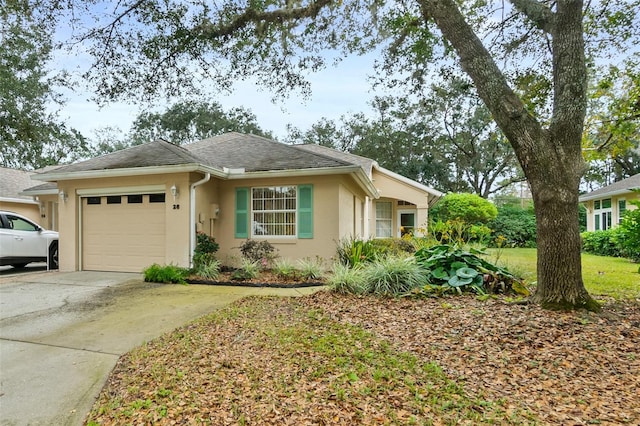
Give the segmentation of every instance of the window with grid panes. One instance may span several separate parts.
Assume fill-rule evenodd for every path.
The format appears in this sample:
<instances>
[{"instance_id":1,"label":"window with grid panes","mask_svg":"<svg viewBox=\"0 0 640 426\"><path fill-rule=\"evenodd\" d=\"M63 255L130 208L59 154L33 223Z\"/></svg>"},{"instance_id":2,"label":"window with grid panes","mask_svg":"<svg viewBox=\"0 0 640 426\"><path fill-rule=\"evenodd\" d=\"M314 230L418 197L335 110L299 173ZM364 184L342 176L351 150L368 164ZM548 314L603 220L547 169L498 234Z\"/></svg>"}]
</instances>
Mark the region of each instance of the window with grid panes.
<instances>
[{"instance_id":1,"label":"window with grid panes","mask_svg":"<svg viewBox=\"0 0 640 426\"><path fill-rule=\"evenodd\" d=\"M252 188L251 193L252 219L251 223L252 235L257 236L287 236L296 237L297 186L281 186L279 187L266 187Z\"/></svg>"},{"instance_id":2,"label":"window with grid panes","mask_svg":"<svg viewBox=\"0 0 640 426\"><path fill-rule=\"evenodd\" d=\"M388 238L392 236L392 202L387 202L378 201L376 204L376 238Z\"/></svg>"}]
</instances>

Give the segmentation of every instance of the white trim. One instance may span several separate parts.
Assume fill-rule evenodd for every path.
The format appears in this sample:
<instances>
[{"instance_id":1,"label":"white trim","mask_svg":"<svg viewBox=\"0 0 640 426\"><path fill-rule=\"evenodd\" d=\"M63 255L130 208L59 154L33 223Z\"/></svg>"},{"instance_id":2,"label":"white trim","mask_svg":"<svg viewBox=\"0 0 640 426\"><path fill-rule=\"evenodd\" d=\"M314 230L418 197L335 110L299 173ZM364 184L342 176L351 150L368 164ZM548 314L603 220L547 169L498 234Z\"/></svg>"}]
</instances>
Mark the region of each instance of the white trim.
<instances>
[{"instance_id":1,"label":"white trim","mask_svg":"<svg viewBox=\"0 0 640 426\"><path fill-rule=\"evenodd\" d=\"M136 195L141 194L162 193L166 191L166 185L162 184L160 185L128 186L99 188L79 189L76 190L76 194L81 197L112 195Z\"/></svg>"},{"instance_id":2,"label":"white trim","mask_svg":"<svg viewBox=\"0 0 640 426\"><path fill-rule=\"evenodd\" d=\"M603 193L598 194L593 196L585 195L579 197L579 202L584 202L594 200L611 198L614 196L622 195L633 194L632 189L638 189L636 188L631 188L627 189L622 189L614 191Z\"/></svg>"},{"instance_id":3,"label":"white trim","mask_svg":"<svg viewBox=\"0 0 640 426\"><path fill-rule=\"evenodd\" d=\"M379 194L372 181L367 177L365 172L360 166L354 165L348 165L350 166L331 167L304 169L270 170L266 171L246 172L242 172L243 169L227 169L229 172L225 177L230 180L273 178L304 177L309 176L332 175L340 175L350 173L362 188L373 198L379 198Z\"/></svg>"},{"instance_id":4,"label":"white trim","mask_svg":"<svg viewBox=\"0 0 640 426\"><path fill-rule=\"evenodd\" d=\"M58 188L51 188L53 189L39 190L32 190L28 189L21 192L20 194L28 196L50 195L57 195L58 193Z\"/></svg>"},{"instance_id":5,"label":"white trim","mask_svg":"<svg viewBox=\"0 0 640 426\"><path fill-rule=\"evenodd\" d=\"M402 228L401 219L401 215L404 214L412 214L414 219L414 223L413 228L414 232L417 227L416 223L417 217L417 209L408 209L404 208L402 209L397 209L396 212L396 218L397 222L396 231L396 235L399 239L400 238L402 237L401 232L401 226Z\"/></svg>"},{"instance_id":6,"label":"white trim","mask_svg":"<svg viewBox=\"0 0 640 426\"><path fill-rule=\"evenodd\" d=\"M394 222L393 218L394 206L394 202L390 199L386 199L382 200L376 200L375 205L375 238L393 238ZM378 235L378 229L377 225L379 220L389 221L390 226L389 231L389 236L382 236ZM378 205L382 205L382 203L389 205L390 209L390 218L380 218L378 214Z\"/></svg>"},{"instance_id":7,"label":"white trim","mask_svg":"<svg viewBox=\"0 0 640 426\"><path fill-rule=\"evenodd\" d=\"M54 172L45 173L32 176L33 179L43 181L55 181L98 178L132 176L160 174L166 174L197 171L208 172L215 176L226 177L227 174L220 170L202 165L197 163L190 163L188 164L129 168L66 172L62 172L58 173Z\"/></svg>"},{"instance_id":8,"label":"white trim","mask_svg":"<svg viewBox=\"0 0 640 426\"><path fill-rule=\"evenodd\" d=\"M36 201L27 199L20 198L4 197L0 197L0 201L5 202L9 202L25 204L40 204Z\"/></svg>"},{"instance_id":9,"label":"white trim","mask_svg":"<svg viewBox=\"0 0 640 426\"><path fill-rule=\"evenodd\" d=\"M77 246L78 250L76 254L78 257L78 271L83 271L83 227L84 219L82 215L83 213L82 204L82 198L79 198L79 202L77 202L78 208L78 218L77 222L79 223L78 228L78 234L77 236L78 242Z\"/></svg>"},{"instance_id":10,"label":"white trim","mask_svg":"<svg viewBox=\"0 0 640 426\"><path fill-rule=\"evenodd\" d=\"M196 242L196 190L195 188L208 182L211 178L211 174L207 172L201 180L197 181L190 185L190 197L189 204L190 208L189 227L189 246L190 250L188 254L189 261L190 267L193 267L193 254L195 250ZM166 246L166 240L165 243Z\"/></svg>"}]
</instances>

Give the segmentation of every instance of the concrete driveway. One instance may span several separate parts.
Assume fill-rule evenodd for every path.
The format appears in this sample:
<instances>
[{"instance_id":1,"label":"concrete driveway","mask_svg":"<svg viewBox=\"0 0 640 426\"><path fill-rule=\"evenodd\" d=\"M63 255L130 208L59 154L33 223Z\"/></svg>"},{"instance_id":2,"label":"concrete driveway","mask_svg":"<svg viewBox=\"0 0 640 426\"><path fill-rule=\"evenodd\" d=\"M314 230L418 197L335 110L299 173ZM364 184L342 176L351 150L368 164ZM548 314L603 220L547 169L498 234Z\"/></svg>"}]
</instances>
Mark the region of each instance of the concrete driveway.
<instances>
[{"instance_id":1,"label":"concrete driveway","mask_svg":"<svg viewBox=\"0 0 640 426\"><path fill-rule=\"evenodd\" d=\"M0 425L81 425L120 355L149 340L247 295L271 295L294 296L309 293L316 289L277 289L188 285L168 285L145 283L140 274L89 272L39 272L29 274L0 276Z\"/></svg>"}]
</instances>

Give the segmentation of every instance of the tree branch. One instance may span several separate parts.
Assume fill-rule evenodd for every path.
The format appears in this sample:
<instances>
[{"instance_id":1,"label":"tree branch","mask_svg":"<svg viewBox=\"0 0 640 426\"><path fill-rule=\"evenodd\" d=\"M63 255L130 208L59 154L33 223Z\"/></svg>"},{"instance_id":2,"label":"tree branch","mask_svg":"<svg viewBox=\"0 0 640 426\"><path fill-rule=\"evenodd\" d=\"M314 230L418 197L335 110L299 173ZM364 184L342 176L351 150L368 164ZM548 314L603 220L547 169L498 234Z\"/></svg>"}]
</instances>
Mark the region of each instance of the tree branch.
<instances>
[{"instance_id":1,"label":"tree branch","mask_svg":"<svg viewBox=\"0 0 640 426\"><path fill-rule=\"evenodd\" d=\"M307 18L315 18L322 8L332 3L332 0L318 0L304 7L294 8L277 9L272 11L258 11L254 9L247 9L242 13L234 17L234 19L227 23L214 24L208 21L194 28L198 35L198 38L205 39L213 39L227 37L246 27L250 24L259 22L280 24Z\"/></svg>"},{"instance_id":2,"label":"tree branch","mask_svg":"<svg viewBox=\"0 0 640 426\"><path fill-rule=\"evenodd\" d=\"M534 24L538 28L548 33L551 33L554 23L554 14L547 6L540 2L535 0L510 0L514 7L521 13L528 17Z\"/></svg>"},{"instance_id":3,"label":"tree branch","mask_svg":"<svg viewBox=\"0 0 640 426\"><path fill-rule=\"evenodd\" d=\"M451 44L458 54L462 68L473 80L478 94L490 111L499 126L512 144L522 161L529 161L530 157L536 155L536 146L540 141L543 130L538 122L526 109L522 101L514 91L510 88L504 75L498 67L490 54L467 22L457 6L455 0L419 0L424 19L433 20L444 36Z\"/></svg>"}]
</instances>

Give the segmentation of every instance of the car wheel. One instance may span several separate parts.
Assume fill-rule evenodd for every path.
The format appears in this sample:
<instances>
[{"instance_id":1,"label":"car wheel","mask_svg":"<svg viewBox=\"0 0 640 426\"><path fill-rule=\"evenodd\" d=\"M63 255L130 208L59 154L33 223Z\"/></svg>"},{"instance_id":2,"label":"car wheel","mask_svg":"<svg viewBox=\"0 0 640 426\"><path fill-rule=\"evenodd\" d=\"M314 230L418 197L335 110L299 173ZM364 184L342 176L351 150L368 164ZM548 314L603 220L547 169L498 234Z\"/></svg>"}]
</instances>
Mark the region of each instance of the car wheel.
<instances>
[{"instance_id":1,"label":"car wheel","mask_svg":"<svg viewBox=\"0 0 640 426\"><path fill-rule=\"evenodd\" d=\"M50 245L49 250L49 268L52 269L58 269L59 265L58 250L58 243L59 242L55 241Z\"/></svg>"},{"instance_id":2,"label":"car wheel","mask_svg":"<svg viewBox=\"0 0 640 426\"><path fill-rule=\"evenodd\" d=\"M20 269L25 267L26 265L26 263L22 263L18 264L13 264L11 265L13 268Z\"/></svg>"}]
</instances>

